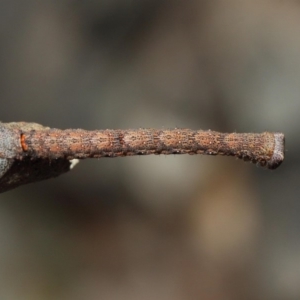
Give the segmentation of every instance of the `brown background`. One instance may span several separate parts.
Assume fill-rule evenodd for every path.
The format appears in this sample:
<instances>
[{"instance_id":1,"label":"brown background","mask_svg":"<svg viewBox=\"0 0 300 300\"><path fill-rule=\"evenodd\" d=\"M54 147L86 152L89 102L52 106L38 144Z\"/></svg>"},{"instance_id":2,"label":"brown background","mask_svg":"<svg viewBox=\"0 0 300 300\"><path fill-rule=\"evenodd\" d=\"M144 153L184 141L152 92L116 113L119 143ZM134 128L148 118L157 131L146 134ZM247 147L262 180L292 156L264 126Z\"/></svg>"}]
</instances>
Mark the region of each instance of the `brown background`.
<instances>
[{"instance_id":1,"label":"brown background","mask_svg":"<svg viewBox=\"0 0 300 300\"><path fill-rule=\"evenodd\" d=\"M285 133L287 142L286 160L280 168L273 172L231 158L195 156L155 156L92 160L82 161L72 172L55 179L22 187L0 195L0 299L170 299L291 300L300 298L300 243L299 154L300 66L300 1L251 1L101 0L71 1L1 0L0 5L0 121L31 121L58 128L82 128L89 129L155 127L160 128L176 127L244 132L281 131Z\"/></svg>"}]
</instances>

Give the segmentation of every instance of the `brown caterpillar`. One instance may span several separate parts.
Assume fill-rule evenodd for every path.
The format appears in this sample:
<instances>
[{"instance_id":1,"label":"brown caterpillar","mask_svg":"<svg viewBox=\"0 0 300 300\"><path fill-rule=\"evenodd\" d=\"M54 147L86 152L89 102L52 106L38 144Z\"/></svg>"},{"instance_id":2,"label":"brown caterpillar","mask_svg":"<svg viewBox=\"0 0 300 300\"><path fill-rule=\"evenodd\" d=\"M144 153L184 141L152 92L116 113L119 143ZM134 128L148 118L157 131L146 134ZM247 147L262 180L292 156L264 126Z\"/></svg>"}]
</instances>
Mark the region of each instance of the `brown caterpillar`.
<instances>
[{"instance_id":1,"label":"brown caterpillar","mask_svg":"<svg viewBox=\"0 0 300 300\"><path fill-rule=\"evenodd\" d=\"M120 130L102 130L88 131L80 129L69 129L65 130L53 129L46 130L37 130L25 131L21 133L20 138L23 154L35 158L46 158L55 159L59 158L72 159L76 158L81 159L88 158L111 157L157 154L197 154L234 156L241 159L252 162L271 169L277 168L282 162L284 158L284 135L281 133L275 133L265 132L260 134L254 133L223 133L212 131L181 129L160 130L154 129Z\"/></svg>"},{"instance_id":2,"label":"brown caterpillar","mask_svg":"<svg viewBox=\"0 0 300 300\"><path fill-rule=\"evenodd\" d=\"M222 133L211 131L180 129L161 130L153 129L121 130L102 130L88 131L80 129L69 129L65 130L53 129L34 123L17 122L19 123L0 123L0 193L24 184L55 177L68 171L76 164L77 159L107 157L156 154L197 154L234 156L238 158L258 164L269 169L276 169L284 159L284 134L265 132L260 134L252 133Z\"/></svg>"}]
</instances>

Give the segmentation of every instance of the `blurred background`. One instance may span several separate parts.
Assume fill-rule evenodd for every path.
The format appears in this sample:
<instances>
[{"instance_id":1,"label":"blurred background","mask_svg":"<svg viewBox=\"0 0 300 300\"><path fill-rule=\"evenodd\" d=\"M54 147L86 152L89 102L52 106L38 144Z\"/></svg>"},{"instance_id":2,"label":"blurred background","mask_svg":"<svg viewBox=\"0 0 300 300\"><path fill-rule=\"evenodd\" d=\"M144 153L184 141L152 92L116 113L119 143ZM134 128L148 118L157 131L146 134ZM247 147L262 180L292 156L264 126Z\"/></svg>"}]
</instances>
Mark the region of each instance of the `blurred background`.
<instances>
[{"instance_id":1,"label":"blurred background","mask_svg":"<svg viewBox=\"0 0 300 300\"><path fill-rule=\"evenodd\" d=\"M74 170L58 178L21 187L0 195L0 299L141 299L280 300L300 299L300 209L299 192L300 142L298 136L300 101L300 1L236 0L229 1L159 0L60 0L48 1L26 0L0 0L0 118L2 122L21 121L36 122L56 128L121 129L145 127L170 128L174 127L244 132L280 131L286 135L287 147L286 160L278 170L272 172L232 158L197 156L146 156L82 161Z\"/></svg>"}]
</instances>

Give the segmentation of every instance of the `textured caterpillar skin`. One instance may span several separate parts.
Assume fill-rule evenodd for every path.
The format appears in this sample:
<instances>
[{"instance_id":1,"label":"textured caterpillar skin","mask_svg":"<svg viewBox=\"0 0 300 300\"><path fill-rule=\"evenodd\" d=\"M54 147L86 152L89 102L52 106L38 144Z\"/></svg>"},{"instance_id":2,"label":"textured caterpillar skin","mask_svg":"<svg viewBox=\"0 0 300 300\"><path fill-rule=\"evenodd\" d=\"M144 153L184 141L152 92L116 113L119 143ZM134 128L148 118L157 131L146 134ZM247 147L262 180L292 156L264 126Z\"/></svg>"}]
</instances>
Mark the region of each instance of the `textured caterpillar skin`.
<instances>
[{"instance_id":1,"label":"textured caterpillar skin","mask_svg":"<svg viewBox=\"0 0 300 300\"><path fill-rule=\"evenodd\" d=\"M275 169L281 164L284 159L284 135L281 133L275 133L265 132L260 134L252 133L223 133L212 131L195 131L188 129L176 129L164 130L148 129L126 130L102 130L88 131L80 129L69 129L65 130L53 129L47 130L35 130L25 131L21 133L21 145L25 155L34 158L45 158L56 159L61 158L68 159L72 159L76 158L81 159L88 158L111 157L139 155L160 154L191 154L224 155L233 156L259 165L271 169Z\"/></svg>"}]
</instances>

